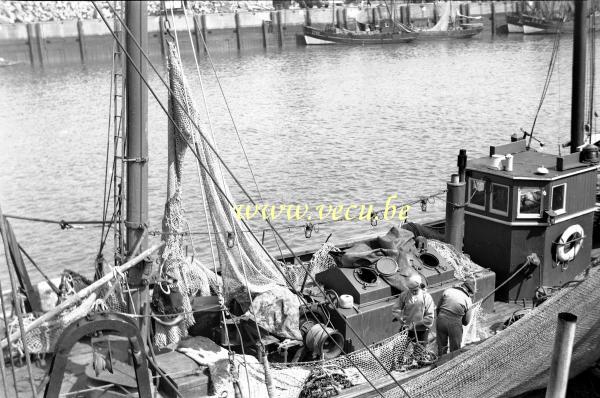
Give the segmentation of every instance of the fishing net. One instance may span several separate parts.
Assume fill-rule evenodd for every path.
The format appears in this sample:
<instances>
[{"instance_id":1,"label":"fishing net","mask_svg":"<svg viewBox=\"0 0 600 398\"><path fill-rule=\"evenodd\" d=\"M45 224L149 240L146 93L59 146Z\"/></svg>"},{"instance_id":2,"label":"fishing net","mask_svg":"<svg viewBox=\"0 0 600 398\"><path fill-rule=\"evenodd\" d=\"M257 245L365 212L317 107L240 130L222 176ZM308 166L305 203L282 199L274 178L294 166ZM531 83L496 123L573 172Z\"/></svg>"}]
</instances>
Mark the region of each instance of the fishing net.
<instances>
[{"instance_id":1,"label":"fishing net","mask_svg":"<svg viewBox=\"0 0 600 398\"><path fill-rule=\"evenodd\" d=\"M233 209L235 205L219 164L210 146L214 146L214 139L205 133L201 136L194 125L201 126L200 118L193 100L189 93L180 60L174 45L170 42L168 56L170 85L174 98L171 98L171 114L180 130L189 142L194 144L201 162L200 174L216 244L223 282L223 293L227 302L234 299L246 309L250 308L251 297L255 297L263 293L277 290L285 302L292 302L296 296L287 289L285 280L275 260L261 247L252 234L237 217ZM177 231L184 226L179 223L182 218L180 214L180 162L174 153L176 167L169 171L170 181L175 181L175 189L170 191L169 200L164 218L169 222L168 229ZM176 272L181 269L182 259L180 239L175 235L166 235L167 246L163 255L168 271ZM185 145L179 134L171 135L176 150L183 151ZM294 335L284 335L282 337L294 338ZM259 313L256 317L260 322L261 317ZM297 318L292 324L298 324Z\"/></svg>"},{"instance_id":2,"label":"fishing net","mask_svg":"<svg viewBox=\"0 0 600 398\"><path fill-rule=\"evenodd\" d=\"M592 366L600 357L600 339L598 332L600 325L600 308L597 303L600 299L600 269L595 268L588 271L583 279L572 283L555 294L542 305L535 308L514 324L464 353L423 375L406 382L403 386L411 398L426 397L483 397L514 396L531 390L545 387L548 382L549 372L556 331L558 312L569 312L578 316L571 368L571 375L575 375ZM398 387L389 391L385 395L391 397L401 397L405 396Z\"/></svg>"},{"instance_id":3,"label":"fishing net","mask_svg":"<svg viewBox=\"0 0 600 398\"><path fill-rule=\"evenodd\" d=\"M313 277L318 273L336 266L335 260L333 258L330 254L330 252L340 252L340 250L330 243L324 243L313 255L309 263L299 264L283 264L287 278L290 283L296 290L299 290L306 279L305 287L314 286L313 279L307 276L307 269Z\"/></svg>"},{"instance_id":4,"label":"fishing net","mask_svg":"<svg viewBox=\"0 0 600 398\"><path fill-rule=\"evenodd\" d=\"M171 43L169 47L168 65L171 89L178 98L179 102L169 97L169 108L176 126L169 122L168 141L168 174L167 199L162 224L162 240L166 243L160 254L162 261L160 272L161 281L153 291L153 310L158 311L158 315L177 314L183 314L183 320L176 325L156 324L155 342L158 347L163 347L169 344L178 342L182 336L186 336L188 327L194 324L190 298L196 294L205 295L210 295L210 283L206 270L198 261L192 262L186 257L183 247L183 237L188 228L184 215L184 211L182 203L182 187L181 183L184 159L187 149L186 141L191 139L190 132L193 131L182 107L191 108L190 98L184 96L183 79L180 62L175 46Z\"/></svg>"},{"instance_id":5,"label":"fishing net","mask_svg":"<svg viewBox=\"0 0 600 398\"><path fill-rule=\"evenodd\" d=\"M407 331L403 331L369 347L385 368L378 364L366 348L329 360L286 364L278 363L270 363L270 373L278 398L316 397L330 396L327 391L333 391L337 388L367 383L365 377L371 380L382 377L401 367L408 344ZM184 349L177 349L196 361L209 367L214 388L212 396L220 396L225 393L229 396L234 396L230 366L221 366L229 361L227 351L211 342L208 345L197 338L192 338L189 343L183 341ZM248 355L235 355L233 359L234 365L234 373L239 383L243 396L267 397L264 367L256 358Z\"/></svg>"},{"instance_id":6,"label":"fishing net","mask_svg":"<svg viewBox=\"0 0 600 398\"><path fill-rule=\"evenodd\" d=\"M56 317L27 332L24 339L21 337L12 343L13 354L24 355L23 339L25 341L30 354L40 354L54 352L58 339L66 327L73 322L84 317L91 312L96 300L96 293L92 293L78 305L74 305L64 310ZM8 331L10 335L20 330L17 317L8 324ZM37 319L30 313L23 317L23 323L26 328Z\"/></svg>"}]
</instances>

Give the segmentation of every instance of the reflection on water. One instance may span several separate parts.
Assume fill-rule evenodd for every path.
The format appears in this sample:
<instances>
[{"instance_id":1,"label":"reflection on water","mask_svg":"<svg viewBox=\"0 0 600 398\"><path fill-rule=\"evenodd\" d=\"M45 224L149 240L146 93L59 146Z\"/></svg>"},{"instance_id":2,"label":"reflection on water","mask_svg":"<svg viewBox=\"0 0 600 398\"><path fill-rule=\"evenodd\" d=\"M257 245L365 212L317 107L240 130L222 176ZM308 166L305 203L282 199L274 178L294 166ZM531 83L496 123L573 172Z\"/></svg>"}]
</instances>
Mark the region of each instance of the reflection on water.
<instances>
[{"instance_id":1,"label":"reflection on water","mask_svg":"<svg viewBox=\"0 0 600 398\"><path fill-rule=\"evenodd\" d=\"M470 157L488 154L489 145L504 142L521 127L529 129L538 104L552 49L552 37L516 37L416 43L396 46L347 47L311 47L214 59L227 100L257 180L264 203L338 204L365 203L381 209L390 194L399 194L398 204L444 189L446 180L456 167L456 157L460 148L466 148ZM0 162L0 202L5 213L55 219L82 220L101 219L109 106L110 64L87 67L58 67L40 72L23 65L0 69ZM100 238L100 227L60 230L58 226L12 220L16 235L24 247L50 275L57 275L64 267L91 274ZM571 39L564 37L554 78L536 126L536 135L554 153L559 143L568 140L570 120ZM200 67L212 125L222 155L249 191L258 196L210 66L202 58ZM166 194L167 158L166 118L154 100L149 95L149 194L151 231L159 229ZM307 240L300 223L285 223L299 228L283 229L292 246L319 245L331 232L334 241L387 228L383 223L374 228L367 222L340 222L323 226ZM184 175L184 204L191 231L205 231L197 171L189 154ZM424 213L417 204L408 214L411 221L439 218L443 215L444 201L438 200ZM198 106L203 109L200 85L191 56L184 60ZM205 261L209 261L206 234L193 235L194 247ZM166 104L166 93L155 76L150 81ZM6 268L0 267L0 276L6 281ZM233 189L237 199L243 199L238 189Z\"/></svg>"}]
</instances>

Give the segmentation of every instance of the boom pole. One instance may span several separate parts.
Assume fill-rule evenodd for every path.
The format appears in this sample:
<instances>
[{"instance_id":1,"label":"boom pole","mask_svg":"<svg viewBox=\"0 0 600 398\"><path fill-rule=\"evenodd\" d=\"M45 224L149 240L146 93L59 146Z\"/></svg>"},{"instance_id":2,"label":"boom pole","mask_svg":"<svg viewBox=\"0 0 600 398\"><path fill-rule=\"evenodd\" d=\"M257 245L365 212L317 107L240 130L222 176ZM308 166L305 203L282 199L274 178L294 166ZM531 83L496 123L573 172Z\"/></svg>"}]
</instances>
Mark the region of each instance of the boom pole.
<instances>
[{"instance_id":1,"label":"boom pole","mask_svg":"<svg viewBox=\"0 0 600 398\"><path fill-rule=\"evenodd\" d=\"M132 57L126 61L126 137L127 141L126 158L127 167L126 214L126 253L128 258L135 256L134 250L146 251L148 245L146 231L148 219L148 155L147 134L148 90L142 79L147 79L147 63L141 51L147 52L148 43L147 24L147 1L129 1L125 3L126 23L131 33L126 36L126 50ZM151 264L145 261L130 270L128 281L130 288L134 290L133 297L133 305L130 311L138 314L146 310L143 305L148 302L148 280L151 270ZM141 321L141 336L147 336L145 328L146 322L142 316ZM136 41L141 44L142 50L137 47ZM132 62L137 66L138 73Z\"/></svg>"}]
</instances>

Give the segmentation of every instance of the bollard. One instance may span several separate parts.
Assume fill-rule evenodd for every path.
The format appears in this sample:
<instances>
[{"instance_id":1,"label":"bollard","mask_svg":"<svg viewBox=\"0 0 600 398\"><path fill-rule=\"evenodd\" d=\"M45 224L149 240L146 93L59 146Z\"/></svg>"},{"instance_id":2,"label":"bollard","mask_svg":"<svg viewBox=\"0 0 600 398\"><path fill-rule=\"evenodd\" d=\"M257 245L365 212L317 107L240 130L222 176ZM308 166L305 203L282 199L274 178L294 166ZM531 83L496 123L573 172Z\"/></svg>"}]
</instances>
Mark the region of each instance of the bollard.
<instances>
[{"instance_id":1,"label":"bollard","mask_svg":"<svg viewBox=\"0 0 600 398\"><path fill-rule=\"evenodd\" d=\"M42 28L40 23L36 23L35 28L37 43L38 54L39 58L40 66L44 67L44 53L46 52L45 43L43 36Z\"/></svg>"},{"instance_id":2,"label":"bollard","mask_svg":"<svg viewBox=\"0 0 600 398\"><path fill-rule=\"evenodd\" d=\"M240 20L240 16L238 12L235 12L235 28L237 47L238 51L242 50L241 49L241 45L240 26L241 28Z\"/></svg>"},{"instance_id":3,"label":"bollard","mask_svg":"<svg viewBox=\"0 0 600 398\"><path fill-rule=\"evenodd\" d=\"M267 32L268 26L267 28L268 21L263 20L262 23L262 34L263 44L263 48L267 49Z\"/></svg>"},{"instance_id":4,"label":"bollard","mask_svg":"<svg viewBox=\"0 0 600 398\"><path fill-rule=\"evenodd\" d=\"M202 34L205 54L209 53L208 52L208 38L207 36L208 32L206 19L206 14L202 14L201 16Z\"/></svg>"},{"instance_id":5,"label":"bollard","mask_svg":"<svg viewBox=\"0 0 600 398\"><path fill-rule=\"evenodd\" d=\"M164 27L165 19L162 15L159 18L159 38L161 53L161 55L164 59L165 55L165 51L166 52L164 39L165 35Z\"/></svg>"},{"instance_id":6,"label":"bollard","mask_svg":"<svg viewBox=\"0 0 600 398\"><path fill-rule=\"evenodd\" d=\"M492 36L494 36L496 32L496 20L495 3L493 0L490 4L491 14L491 30Z\"/></svg>"},{"instance_id":7,"label":"bollard","mask_svg":"<svg viewBox=\"0 0 600 398\"><path fill-rule=\"evenodd\" d=\"M283 30L283 22L282 24L283 15L282 17L283 10L277 10L276 13L278 29L278 43L280 48L283 48L284 37L282 36L284 35Z\"/></svg>"},{"instance_id":8,"label":"bollard","mask_svg":"<svg viewBox=\"0 0 600 398\"><path fill-rule=\"evenodd\" d=\"M86 50L84 34L83 29L83 23L81 19L80 18L77 22L77 26L78 36L79 46L80 56L82 64L85 64L85 56Z\"/></svg>"},{"instance_id":9,"label":"bollard","mask_svg":"<svg viewBox=\"0 0 600 398\"><path fill-rule=\"evenodd\" d=\"M29 56L31 65L34 66L35 63L34 46L35 35L34 28L33 24L29 23L26 26L27 30L28 42Z\"/></svg>"},{"instance_id":10,"label":"bollard","mask_svg":"<svg viewBox=\"0 0 600 398\"><path fill-rule=\"evenodd\" d=\"M568 383L569 372L575 335L577 317L573 314L564 312L558 314L558 322L548 384L545 397L548 398L562 398L566 396L566 391Z\"/></svg>"},{"instance_id":11,"label":"bollard","mask_svg":"<svg viewBox=\"0 0 600 398\"><path fill-rule=\"evenodd\" d=\"M200 53L203 47L204 47L200 29L200 21L197 14L193 16L194 26L194 30L196 42L196 50L198 55L200 55Z\"/></svg>"}]
</instances>

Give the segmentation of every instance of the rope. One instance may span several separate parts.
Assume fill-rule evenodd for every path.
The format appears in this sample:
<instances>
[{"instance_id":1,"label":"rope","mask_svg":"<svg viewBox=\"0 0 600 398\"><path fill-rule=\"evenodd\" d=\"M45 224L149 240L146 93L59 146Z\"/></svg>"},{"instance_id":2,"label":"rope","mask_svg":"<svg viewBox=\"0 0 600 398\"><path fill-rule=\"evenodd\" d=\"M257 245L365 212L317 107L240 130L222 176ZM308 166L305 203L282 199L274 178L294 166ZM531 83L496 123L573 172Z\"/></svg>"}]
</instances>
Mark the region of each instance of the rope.
<instances>
[{"instance_id":1,"label":"rope","mask_svg":"<svg viewBox=\"0 0 600 398\"><path fill-rule=\"evenodd\" d=\"M527 146L528 149L531 145L533 137L535 125L549 87L554 67L556 63L560 40L560 31L562 27L562 20L557 29L554 40L552 53L545 81L544 86L540 100L534 119L529 135L529 140Z\"/></svg>"},{"instance_id":2,"label":"rope","mask_svg":"<svg viewBox=\"0 0 600 398\"><path fill-rule=\"evenodd\" d=\"M210 178L212 179L219 192L231 207L233 205L231 201L225 194L221 187L216 183L215 178L209 171L205 165L201 163L201 158L194 150L160 100L157 95L139 69L101 12L96 2L92 1L93 6L99 13L108 30L124 52L133 67L156 100L159 105L174 125L181 138L188 146ZM244 188L211 144L205 140L206 138L189 114L186 115L194 127L203 138L208 146L226 169L238 186L254 205L256 204L252 198ZM143 56L165 86L172 95L172 90L162 77L147 55L118 14L114 14L131 37ZM355 334L358 339L365 347L369 353L382 368L403 391L405 390L399 382L377 357L351 325L347 324L348 328ZM253 232L252 236L259 245L261 249L267 254L288 285L293 286L285 273L264 247L260 245L260 241ZM275 234L279 237L296 260L306 271L306 267L301 261L269 220L265 220ZM324 295L323 289L316 282L313 276L311 275L312 280ZM369 381L370 385L382 396L384 395ZM307 304L306 300L302 295L298 295L300 300ZM359 372L364 376L364 374L356 364L351 360ZM242 219L242 224L249 230L249 226ZM175 98L175 99L181 107L181 103ZM113 8L108 4L109 8ZM312 309L309 308L312 314Z\"/></svg>"}]
</instances>

